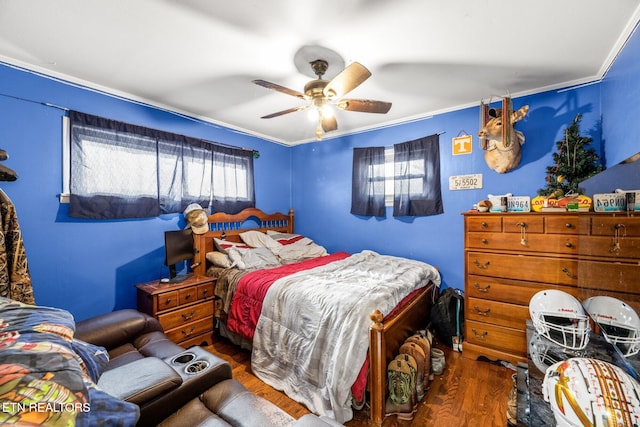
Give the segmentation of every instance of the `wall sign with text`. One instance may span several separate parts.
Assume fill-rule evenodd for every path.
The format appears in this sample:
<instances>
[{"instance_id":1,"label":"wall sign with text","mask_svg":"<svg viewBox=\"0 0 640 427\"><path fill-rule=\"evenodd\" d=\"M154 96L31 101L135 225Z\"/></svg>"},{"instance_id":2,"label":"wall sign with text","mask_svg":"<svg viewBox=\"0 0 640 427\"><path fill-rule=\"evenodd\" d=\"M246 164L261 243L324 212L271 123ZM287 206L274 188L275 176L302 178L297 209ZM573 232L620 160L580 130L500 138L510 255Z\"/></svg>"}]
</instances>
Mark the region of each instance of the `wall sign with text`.
<instances>
[{"instance_id":1,"label":"wall sign with text","mask_svg":"<svg viewBox=\"0 0 640 427\"><path fill-rule=\"evenodd\" d=\"M483 174L471 174L469 175L461 175L453 176L449 177L449 190L455 190L478 189L483 187Z\"/></svg>"}]
</instances>

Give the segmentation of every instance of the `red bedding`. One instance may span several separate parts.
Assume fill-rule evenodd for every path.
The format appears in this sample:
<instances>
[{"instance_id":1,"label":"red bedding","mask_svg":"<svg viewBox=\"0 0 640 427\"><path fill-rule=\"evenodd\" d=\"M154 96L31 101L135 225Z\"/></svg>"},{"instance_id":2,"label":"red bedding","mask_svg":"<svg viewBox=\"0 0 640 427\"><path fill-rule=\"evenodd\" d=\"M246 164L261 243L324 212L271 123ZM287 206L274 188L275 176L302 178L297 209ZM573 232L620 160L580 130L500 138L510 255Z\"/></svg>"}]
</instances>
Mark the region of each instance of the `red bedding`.
<instances>
[{"instance_id":1,"label":"red bedding","mask_svg":"<svg viewBox=\"0 0 640 427\"><path fill-rule=\"evenodd\" d=\"M239 281L234 293L227 322L227 329L249 340L253 340L254 332L262 310L262 303L269 288L275 281L283 277L302 271L325 265L331 262L347 258L351 255L342 251L332 254L274 268L258 270L245 274Z\"/></svg>"}]
</instances>

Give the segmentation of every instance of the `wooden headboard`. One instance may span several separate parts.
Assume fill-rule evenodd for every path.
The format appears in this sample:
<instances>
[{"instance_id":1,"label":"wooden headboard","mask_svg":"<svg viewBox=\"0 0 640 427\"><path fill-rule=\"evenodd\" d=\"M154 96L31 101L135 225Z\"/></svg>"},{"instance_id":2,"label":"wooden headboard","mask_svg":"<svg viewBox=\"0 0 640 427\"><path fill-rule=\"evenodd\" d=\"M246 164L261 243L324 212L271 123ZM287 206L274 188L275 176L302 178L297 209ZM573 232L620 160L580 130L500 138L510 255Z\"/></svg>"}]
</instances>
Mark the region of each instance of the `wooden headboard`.
<instances>
[{"instance_id":1,"label":"wooden headboard","mask_svg":"<svg viewBox=\"0 0 640 427\"><path fill-rule=\"evenodd\" d=\"M193 265L193 272L198 275L205 275L207 266L205 254L215 250L214 238L223 239L237 242L241 241L239 234L251 230L255 230L265 232L268 230L272 230L285 233L294 233L294 212L291 208L288 214L276 212L277 213L268 214L256 208L248 208L236 214L229 214L221 212L214 213L208 217L209 231L203 234L194 234L194 241L195 255ZM251 222L255 222L256 226L246 226L251 224Z\"/></svg>"}]
</instances>

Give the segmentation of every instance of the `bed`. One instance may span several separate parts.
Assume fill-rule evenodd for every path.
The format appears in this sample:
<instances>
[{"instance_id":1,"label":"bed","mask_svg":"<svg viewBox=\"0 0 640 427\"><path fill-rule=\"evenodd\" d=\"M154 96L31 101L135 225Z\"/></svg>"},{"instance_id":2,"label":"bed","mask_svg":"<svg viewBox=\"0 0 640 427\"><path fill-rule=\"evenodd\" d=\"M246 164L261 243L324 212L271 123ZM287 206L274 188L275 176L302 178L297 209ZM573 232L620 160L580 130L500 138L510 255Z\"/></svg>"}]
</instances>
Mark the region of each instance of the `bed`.
<instances>
[{"instance_id":1,"label":"bed","mask_svg":"<svg viewBox=\"0 0 640 427\"><path fill-rule=\"evenodd\" d=\"M252 348L252 369L259 378L307 406L314 412L330 416L341 422L351 419L351 395L368 399L372 424L381 425L384 417L387 365L407 337L428 324L430 308L437 297L440 278L437 268L421 262L364 251L353 255L341 252L329 254L307 237L294 234L294 212L269 214L251 207L237 214L216 213L208 217L209 232L193 235L196 254L193 265L194 274L216 276L216 314L220 331L237 343ZM274 264L268 255L270 251L276 254L279 264ZM361 284L374 280L381 281L368 287ZM322 344L322 356L314 354ZM335 312L343 313L336 319L331 319ZM280 245L272 248L274 240ZM400 276L389 280L391 274ZM290 331L300 326L301 331Z\"/></svg>"}]
</instances>

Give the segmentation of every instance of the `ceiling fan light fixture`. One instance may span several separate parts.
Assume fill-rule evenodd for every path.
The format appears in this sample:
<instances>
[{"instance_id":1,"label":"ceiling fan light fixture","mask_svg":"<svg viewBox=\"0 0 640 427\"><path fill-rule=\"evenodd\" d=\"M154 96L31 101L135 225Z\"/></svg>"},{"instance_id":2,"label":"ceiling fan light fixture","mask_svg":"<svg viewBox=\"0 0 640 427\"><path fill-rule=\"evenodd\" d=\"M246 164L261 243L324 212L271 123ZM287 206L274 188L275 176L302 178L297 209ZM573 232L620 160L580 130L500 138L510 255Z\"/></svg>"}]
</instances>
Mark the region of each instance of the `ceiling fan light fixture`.
<instances>
[{"instance_id":1,"label":"ceiling fan light fixture","mask_svg":"<svg viewBox=\"0 0 640 427\"><path fill-rule=\"evenodd\" d=\"M392 103L380 101L363 99L338 99L357 87L371 76L371 72L361 64L354 62L345 68L329 81L321 79L328 69L328 61L321 59L315 59L308 62L317 78L306 83L304 87L304 93L293 90L280 85L262 80L253 80L254 84L292 96L304 99L310 102L305 106L295 107L269 114L261 117L266 119L275 117L309 108L311 120L317 120L316 137L319 141L325 133L334 131L338 129L335 113L335 107L348 111L355 111L371 113L385 113L389 111Z\"/></svg>"}]
</instances>

